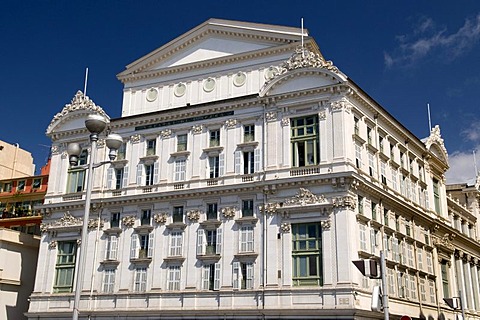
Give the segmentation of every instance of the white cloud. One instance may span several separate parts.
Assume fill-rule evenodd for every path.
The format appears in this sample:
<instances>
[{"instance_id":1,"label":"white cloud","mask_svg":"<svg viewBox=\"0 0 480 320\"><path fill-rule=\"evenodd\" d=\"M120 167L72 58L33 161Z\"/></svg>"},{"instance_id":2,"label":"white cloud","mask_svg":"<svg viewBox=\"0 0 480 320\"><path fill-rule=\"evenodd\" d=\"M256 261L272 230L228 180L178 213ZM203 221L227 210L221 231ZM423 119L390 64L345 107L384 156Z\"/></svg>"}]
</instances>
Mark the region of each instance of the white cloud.
<instances>
[{"instance_id":1,"label":"white cloud","mask_svg":"<svg viewBox=\"0 0 480 320\"><path fill-rule=\"evenodd\" d=\"M472 180L476 177L474 161L473 151L471 152L455 152L449 155L449 161L450 169L446 173L447 184L458 183L465 183L470 180ZM479 156L478 150L480 150L480 146L476 146L477 164L477 168L480 168Z\"/></svg>"},{"instance_id":2,"label":"white cloud","mask_svg":"<svg viewBox=\"0 0 480 320\"><path fill-rule=\"evenodd\" d=\"M394 50L394 52L384 54L384 62L387 67L391 67L395 65L410 65L419 60L427 56L434 50L438 50L440 54L445 56L445 58L450 60L458 57L469 51L474 45L480 41L480 13L474 18L470 19L466 19L464 25L456 31L452 33L448 33L446 28L439 30L431 18L423 18L415 27L412 34L397 36L396 38L399 43L399 47Z\"/></svg>"}]
</instances>

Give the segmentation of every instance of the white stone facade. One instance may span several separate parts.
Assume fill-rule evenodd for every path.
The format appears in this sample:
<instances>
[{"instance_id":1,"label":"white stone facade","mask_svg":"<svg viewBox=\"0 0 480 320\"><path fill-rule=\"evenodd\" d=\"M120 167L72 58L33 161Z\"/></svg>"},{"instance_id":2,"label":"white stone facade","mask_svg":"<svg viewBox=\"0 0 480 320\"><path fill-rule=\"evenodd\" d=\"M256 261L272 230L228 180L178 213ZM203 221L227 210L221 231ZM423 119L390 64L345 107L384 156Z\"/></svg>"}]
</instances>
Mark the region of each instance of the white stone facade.
<instances>
[{"instance_id":1,"label":"white stone facade","mask_svg":"<svg viewBox=\"0 0 480 320\"><path fill-rule=\"evenodd\" d=\"M87 262L79 313L83 319L201 319L254 319L383 318L383 314L370 311L371 293L378 280L365 279L350 261L379 256L381 249L386 252L391 314L395 318L405 314L418 318L453 317L441 299L457 290L449 217L453 201L447 201L444 176L449 160L437 127L424 142L414 136L329 61L324 60L314 40L306 35L305 48L299 48L301 37L300 29L211 19L128 66L118 77L125 84L122 118L110 120L109 129L125 138L125 147L113 163L95 169L86 256ZM54 141L50 179L45 208L51 213L44 221L36 281L28 315L30 319L70 318L73 304L73 274L79 241L85 193L82 188L84 172L70 171L66 147L69 142L81 142L85 149L89 148L83 122L87 114L104 112L80 92L53 120L46 132ZM461 251L474 259L480 257L476 234L469 233ZM470 283L470 292L477 290L476 300L472 300L467 311L474 318L478 305L478 285ZM107 150L101 139L93 161L107 160ZM471 228L477 229L476 214L465 208L456 210L470 217ZM475 260L469 272L479 274Z\"/></svg>"}]
</instances>

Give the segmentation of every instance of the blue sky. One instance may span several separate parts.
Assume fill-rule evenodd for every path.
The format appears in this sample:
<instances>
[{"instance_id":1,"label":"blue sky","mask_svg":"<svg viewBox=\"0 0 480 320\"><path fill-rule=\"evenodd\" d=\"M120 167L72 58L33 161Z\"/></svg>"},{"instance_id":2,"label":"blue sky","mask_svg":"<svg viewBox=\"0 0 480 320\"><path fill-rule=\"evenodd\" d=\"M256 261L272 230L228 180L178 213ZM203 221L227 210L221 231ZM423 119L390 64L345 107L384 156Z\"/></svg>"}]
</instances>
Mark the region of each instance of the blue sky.
<instances>
[{"instance_id":1,"label":"blue sky","mask_svg":"<svg viewBox=\"0 0 480 320\"><path fill-rule=\"evenodd\" d=\"M87 94L113 118L119 117L121 112L122 86L115 76L128 64L210 18L219 18L300 27L300 19L304 17L304 25L316 40L324 56L330 60L418 137L428 136L427 102L431 105L432 125L439 124L448 151L451 169L447 176L449 183L475 177L472 150L480 150L480 101L477 96L480 91L480 1L429 1L418 0L396 1L263 1L89 1L8 1L3 1L0 16L0 65L2 72L0 79L0 107L3 125L0 131L0 140L16 143L32 153L38 168L46 162L50 143L44 133L53 116L69 103L77 90L83 90L85 67L90 68Z\"/></svg>"}]
</instances>

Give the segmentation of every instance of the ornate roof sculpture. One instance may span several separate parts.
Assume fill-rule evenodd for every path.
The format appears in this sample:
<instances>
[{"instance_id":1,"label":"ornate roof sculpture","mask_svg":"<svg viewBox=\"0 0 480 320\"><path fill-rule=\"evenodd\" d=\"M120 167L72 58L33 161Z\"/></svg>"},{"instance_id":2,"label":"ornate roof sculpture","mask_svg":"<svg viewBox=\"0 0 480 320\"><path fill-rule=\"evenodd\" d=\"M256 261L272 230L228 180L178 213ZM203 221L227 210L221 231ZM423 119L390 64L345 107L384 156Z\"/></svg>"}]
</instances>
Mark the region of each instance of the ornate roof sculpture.
<instances>
[{"instance_id":1,"label":"ornate roof sculpture","mask_svg":"<svg viewBox=\"0 0 480 320\"><path fill-rule=\"evenodd\" d=\"M74 227L81 227L82 225L82 219L73 217L68 210L62 217L50 223L46 224L41 224L40 228L42 232L45 232L57 229L62 229Z\"/></svg>"},{"instance_id":2,"label":"ornate roof sculpture","mask_svg":"<svg viewBox=\"0 0 480 320\"><path fill-rule=\"evenodd\" d=\"M323 68L338 74L339 70L336 66L334 66L332 61L326 61L320 54L309 51L306 47L298 46L295 51L289 59L280 65L279 74L282 74L288 71L297 69L302 68Z\"/></svg>"},{"instance_id":3,"label":"ornate roof sculpture","mask_svg":"<svg viewBox=\"0 0 480 320\"><path fill-rule=\"evenodd\" d=\"M439 125L436 125L435 127L431 129L430 136L424 140L425 145L427 149L431 151L443 160L448 163L448 155L447 151L445 147L443 138L441 136L440 129ZM436 152L430 148L435 145L438 152Z\"/></svg>"},{"instance_id":4,"label":"ornate roof sculpture","mask_svg":"<svg viewBox=\"0 0 480 320\"><path fill-rule=\"evenodd\" d=\"M89 113L96 113L102 115L105 119L109 120L110 118L104 111L101 107L96 105L89 97L85 95L79 90L75 95L72 100L70 104L66 104L62 110L62 111L56 114L51 121L47 129L47 134L50 133L56 124L64 119L68 116L77 111L86 111Z\"/></svg>"}]
</instances>

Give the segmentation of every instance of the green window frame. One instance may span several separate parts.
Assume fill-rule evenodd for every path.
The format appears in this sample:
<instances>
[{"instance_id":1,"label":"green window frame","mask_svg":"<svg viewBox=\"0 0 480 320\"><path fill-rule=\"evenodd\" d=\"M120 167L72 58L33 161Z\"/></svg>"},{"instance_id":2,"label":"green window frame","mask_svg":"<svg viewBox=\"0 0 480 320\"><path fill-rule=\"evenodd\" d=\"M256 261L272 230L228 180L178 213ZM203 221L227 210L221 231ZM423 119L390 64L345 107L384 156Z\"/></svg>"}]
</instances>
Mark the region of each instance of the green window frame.
<instances>
[{"instance_id":1,"label":"green window frame","mask_svg":"<svg viewBox=\"0 0 480 320\"><path fill-rule=\"evenodd\" d=\"M292 159L292 163L293 167L301 167L315 165L319 163L320 154L319 149L318 114L309 116L291 119L291 137Z\"/></svg>"},{"instance_id":2,"label":"green window frame","mask_svg":"<svg viewBox=\"0 0 480 320\"><path fill-rule=\"evenodd\" d=\"M55 268L56 270L55 281L53 289L55 293L64 293L73 292L74 276L75 272L75 268L77 245L77 241L62 241L57 244L58 251L57 252L57 259Z\"/></svg>"},{"instance_id":3,"label":"green window frame","mask_svg":"<svg viewBox=\"0 0 480 320\"><path fill-rule=\"evenodd\" d=\"M320 223L305 223L303 224L292 224L292 250L293 272L292 282L294 286L323 286L322 246L322 236Z\"/></svg>"},{"instance_id":4,"label":"green window frame","mask_svg":"<svg viewBox=\"0 0 480 320\"><path fill-rule=\"evenodd\" d=\"M80 168L81 169L74 168L69 170L68 175L67 193L71 193L82 192L84 188L85 183L86 169ZM88 153L86 149L83 149L78 159L78 166L87 165Z\"/></svg>"}]
</instances>

